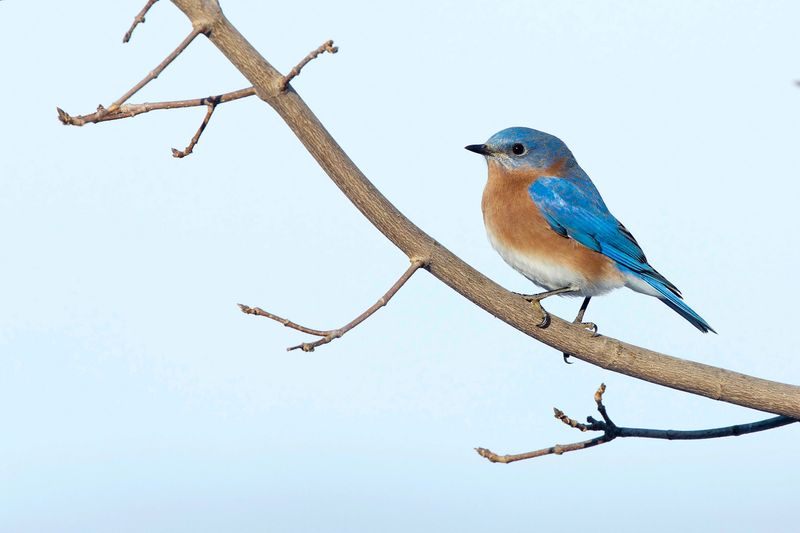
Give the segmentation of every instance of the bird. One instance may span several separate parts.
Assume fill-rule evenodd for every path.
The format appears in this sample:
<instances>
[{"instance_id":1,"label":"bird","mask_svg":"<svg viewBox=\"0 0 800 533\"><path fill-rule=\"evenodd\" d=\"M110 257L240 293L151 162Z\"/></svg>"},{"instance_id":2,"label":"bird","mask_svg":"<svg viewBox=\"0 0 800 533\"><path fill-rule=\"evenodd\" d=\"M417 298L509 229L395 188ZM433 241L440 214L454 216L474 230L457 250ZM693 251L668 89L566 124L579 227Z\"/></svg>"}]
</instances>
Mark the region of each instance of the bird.
<instances>
[{"instance_id":1,"label":"bird","mask_svg":"<svg viewBox=\"0 0 800 533\"><path fill-rule=\"evenodd\" d=\"M573 323L582 324L596 334L597 325L582 321L591 298L622 287L657 298L703 333L716 332L703 318L685 303L678 288L650 265L642 249L630 231L612 215L591 179L579 165L566 144L556 136L527 127L511 127L494 134L485 143L465 146L467 150L484 156L488 165L488 177L482 198L483 218L489 241L505 262L546 292L522 296L541 307L541 300L554 295L579 296L585 298ZM550 321L547 312L542 308L544 318L539 327L547 327Z\"/></svg>"}]
</instances>

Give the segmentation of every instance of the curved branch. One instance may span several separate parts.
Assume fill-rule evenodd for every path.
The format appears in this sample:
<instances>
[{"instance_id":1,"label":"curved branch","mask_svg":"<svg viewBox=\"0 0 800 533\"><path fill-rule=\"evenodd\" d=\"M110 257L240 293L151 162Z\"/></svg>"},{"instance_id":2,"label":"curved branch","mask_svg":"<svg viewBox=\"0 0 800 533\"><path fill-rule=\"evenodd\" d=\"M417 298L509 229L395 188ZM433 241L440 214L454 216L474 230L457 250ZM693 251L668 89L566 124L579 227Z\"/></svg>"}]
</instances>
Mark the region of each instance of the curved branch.
<instances>
[{"instance_id":1,"label":"curved branch","mask_svg":"<svg viewBox=\"0 0 800 533\"><path fill-rule=\"evenodd\" d=\"M434 276L483 309L524 333L558 350L600 367L668 387L743 406L800 419L800 387L767 380L663 354L606 337L595 337L583 328L555 317L548 328L537 328L543 317L542 312L489 279L456 256L414 224L383 196L350 159L290 85L282 92L283 76L252 46L224 16L217 0L171 0L190 20L194 28L203 29L209 39L252 84L258 96L275 109L333 181L370 222L409 257L429 257L428 269Z\"/></svg>"}]
</instances>

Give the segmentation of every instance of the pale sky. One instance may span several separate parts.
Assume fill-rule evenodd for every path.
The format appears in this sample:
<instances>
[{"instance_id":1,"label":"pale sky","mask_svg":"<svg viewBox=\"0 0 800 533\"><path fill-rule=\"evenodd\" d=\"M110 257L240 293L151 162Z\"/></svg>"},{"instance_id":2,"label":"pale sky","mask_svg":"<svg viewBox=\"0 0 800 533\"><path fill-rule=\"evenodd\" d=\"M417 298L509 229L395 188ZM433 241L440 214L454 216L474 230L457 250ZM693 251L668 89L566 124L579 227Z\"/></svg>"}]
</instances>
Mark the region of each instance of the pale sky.
<instances>
[{"instance_id":1,"label":"pale sky","mask_svg":"<svg viewBox=\"0 0 800 533\"><path fill-rule=\"evenodd\" d=\"M693 430L753 421L767 415L651 385L583 363L565 365L558 353L499 322L421 271L389 305L345 337L309 354L284 350L310 337L238 311L236 302L259 306L315 328L340 327L374 302L407 266L406 258L367 222L328 179L272 110L253 98L220 106L192 156L173 160L169 148L184 148L202 119L204 109L159 112L117 122L68 129L56 121L56 105L75 115L111 103L155 66L190 30L186 19L169 1L158 2L126 46L120 38L144 2L0 2L0 47L3 53L0 201L3 295L0 301L0 421L0 531L590 531L796 531L800 471L796 451L800 427L702 443L623 439L591 450L508 465L491 465L472 451L478 445L508 454L589 438L552 418L553 405L579 419L595 414L592 393L604 381L608 411L619 425ZM315 59L292 84L356 163L398 208L456 254L512 291L536 290L497 256L486 240L479 208L486 164L463 148L509 126L528 126L555 134L567 142L618 218L634 233L654 266L682 289L687 302L720 333L705 336L656 300L624 290L594 300L586 318L597 323L601 333L663 352L783 382L800 383L794 312L800 109L797 2L535 2L269 3L222 0L227 17L282 72L330 37L341 51ZM246 87L246 80L202 37L133 102L199 97ZM573 318L580 301L552 299L545 306L560 317Z\"/></svg>"}]
</instances>

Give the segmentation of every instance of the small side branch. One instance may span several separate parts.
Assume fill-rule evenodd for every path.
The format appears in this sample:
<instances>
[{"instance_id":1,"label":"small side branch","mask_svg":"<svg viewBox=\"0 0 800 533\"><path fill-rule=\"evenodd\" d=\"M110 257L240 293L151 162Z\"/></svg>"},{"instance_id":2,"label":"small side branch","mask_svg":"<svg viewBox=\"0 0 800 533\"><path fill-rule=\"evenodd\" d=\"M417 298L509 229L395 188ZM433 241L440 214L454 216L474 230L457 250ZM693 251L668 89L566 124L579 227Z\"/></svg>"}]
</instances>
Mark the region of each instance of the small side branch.
<instances>
[{"instance_id":1,"label":"small side branch","mask_svg":"<svg viewBox=\"0 0 800 533\"><path fill-rule=\"evenodd\" d=\"M166 110L165 103L157 104L144 104L129 106L126 110L122 110L126 101L151 81L157 78L164 69L185 50L198 35L206 31L201 27L196 27L189 34L157 67L152 70L139 82L107 108L99 105L95 113L83 116L73 117L57 107L58 119L65 125L74 125L81 126L86 123L125 118L157 108ZM187 107L186 105L180 106L175 105L171 107Z\"/></svg>"},{"instance_id":2,"label":"small side branch","mask_svg":"<svg viewBox=\"0 0 800 533\"><path fill-rule=\"evenodd\" d=\"M564 414L561 410L554 408L555 417L571 427L583 431L602 431L603 435L592 439L565 445L559 445L519 454L499 455L485 448L475 448L478 454L494 463L509 463L553 454L558 455L568 452L585 449L609 442L617 438L631 437L676 440L692 440L718 438L742 435L781 427L799 421L796 419L784 416L779 416L755 422L717 428L698 430L666 430L620 427L612 422L602 401L606 387L602 383L595 394L597 408L603 420L599 421L589 416L586 424L580 423Z\"/></svg>"},{"instance_id":3,"label":"small side branch","mask_svg":"<svg viewBox=\"0 0 800 533\"><path fill-rule=\"evenodd\" d=\"M132 96L150 82L158 77L163 70L186 49L197 36L205 31L201 28L193 28L184 40L155 68L148 73L144 78L127 92L114 102L105 110L98 109L98 112L105 113L110 113L115 111Z\"/></svg>"},{"instance_id":4,"label":"small side branch","mask_svg":"<svg viewBox=\"0 0 800 533\"><path fill-rule=\"evenodd\" d=\"M145 16L149 10L158 0L148 0L147 2L140 12L136 16L132 24L128 30L125 34L123 38L123 43L127 43L132 36L133 32L138 25L145 23Z\"/></svg>"},{"instance_id":5,"label":"small side branch","mask_svg":"<svg viewBox=\"0 0 800 533\"><path fill-rule=\"evenodd\" d=\"M330 330L317 330L303 326L263 310L257 307L250 307L242 304L238 304L243 313L265 317L280 323L287 327L301 332L320 337L317 341L301 344L287 348L287 351L298 349L308 352L312 352L318 347L342 336L368 318L379 309L387 304L417 270L425 266L428 261L421 259L414 259L408 268L384 295L374 304L353 320L341 328Z\"/></svg>"},{"instance_id":6,"label":"small side branch","mask_svg":"<svg viewBox=\"0 0 800 533\"><path fill-rule=\"evenodd\" d=\"M333 54L338 53L338 47L333 45L334 40L328 40L310 53L304 58L294 67L290 71L283 79L281 83L281 91L285 91L290 81L299 75L302 69L311 61L323 53L326 52Z\"/></svg>"},{"instance_id":7,"label":"small side branch","mask_svg":"<svg viewBox=\"0 0 800 533\"><path fill-rule=\"evenodd\" d=\"M255 90L252 86L244 89L218 95L192 99L135 104L123 104L114 112L105 111L104 113L97 112L85 115L71 116L60 108L57 108L58 118L65 125L81 126L91 123L97 123L128 118L151 111L215 105L255 95Z\"/></svg>"},{"instance_id":8,"label":"small side branch","mask_svg":"<svg viewBox=\"0 0 800 533\"><path fill-rule=\"evenodd\" d=\"M172 156L178 158L182 158L192 153L194 147L197 143L208 123L217 105L217 101L212 101L206 106L208 107L207 112L202 122L197 131L186 148L182 151L172 148Z\"/></svg>"}]
</instances>

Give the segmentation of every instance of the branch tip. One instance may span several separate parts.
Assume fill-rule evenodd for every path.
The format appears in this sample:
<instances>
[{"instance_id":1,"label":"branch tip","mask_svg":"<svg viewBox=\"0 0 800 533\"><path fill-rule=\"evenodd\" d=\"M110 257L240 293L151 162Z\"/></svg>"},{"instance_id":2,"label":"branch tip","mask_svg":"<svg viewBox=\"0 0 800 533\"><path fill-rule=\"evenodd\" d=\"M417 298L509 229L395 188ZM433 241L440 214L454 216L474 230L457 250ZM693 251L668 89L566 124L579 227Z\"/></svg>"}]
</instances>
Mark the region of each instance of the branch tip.
<instances>
[{"instance_id":1,"label":"branch tip","mask_svg":"<svg viewBox=\"0 0 800 533\"><path fill-rule=\"evenodd\" d=\"M73 124L73 117L72 117L62 109L59 107L57 107L57 113L59 121L64 125L69 125Z\"/></svg>"},{"instance_id":2,"label":"branch tip","mask_svg":"<svg viewBox=\"0 0 800 533\"><path fill-rule=\"evenodd\" d=\"M333 45L334 41L333 40L329 40L311 52L292 68L286 76L284 76L280 83L280 91L283 92L287 89L289 82L300 74L301 70L311 61L323 53L326 52L333 54L338 53L338 47Z\"/></svg>"},{"instance_id":3,"label":"branch tip","mask_svg":"<svg viewBox=\"0 0 800 533\"><path fill-rule=\"evenodd\" d=\"M573 419L567 416L564 412L557 408L554 408L554 417L570 427L580 430L582 432L592 429L592 428Z\"/></svg>"},{"instance_id":4,"label":"branch tip","mask_svg":"<svg viewBox=\"0 0 800 533\"><path fill-rule=\"evenodd\" d=\"M149 10L158 0L148 0L144 7L142 9L135 17L130 27L123 37L123 43L129 42L132 36L133 32L138 25L145 23L145 16Z\"/></svg>"},{"instance_id":5,"label":"branch tip","mask_svg":"<svg viewBox=\"0 0 800 533\"><path fill-rule=\"evenodd\" d=\"M607 387L602 383L595 393L594 398L603 421L599 421L591 416L587 416L587 424L580 423L570 418L558 408L554 408L554 416L566 424L581 431L602 431L603 434L590 440L564 445L557 444L551 447L514 455L498 455L484 448L476 448L476 452L489 461L507 463L549 455L562 455L563 453L580 450L610 442L619 437L634 437L673 440L695 440L737 436L772 429L799 421L790 417L780 416L752 423L701 430L691 430L685 431L619 427L612 422L602 402L602 397Z\"/></svg>"},{"instance_id":6,"label":"branch tip","mask_svg":"<svg viewBox=\"0 0 800 533\"><path fill-rule=\"evenodd\" d=\"M210 119L216 108L218 100L211 99L207 104L207 112L196 132L185 149L181 151L174 148L171 149L173 157L178 158L182 158L192 153L195 146L198 142Z\"/></svg>"}]
</instances>

